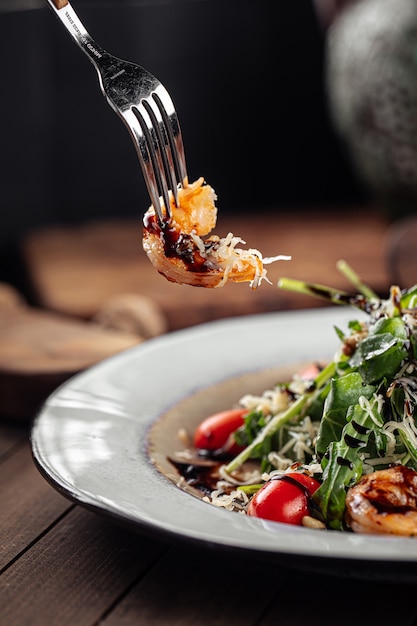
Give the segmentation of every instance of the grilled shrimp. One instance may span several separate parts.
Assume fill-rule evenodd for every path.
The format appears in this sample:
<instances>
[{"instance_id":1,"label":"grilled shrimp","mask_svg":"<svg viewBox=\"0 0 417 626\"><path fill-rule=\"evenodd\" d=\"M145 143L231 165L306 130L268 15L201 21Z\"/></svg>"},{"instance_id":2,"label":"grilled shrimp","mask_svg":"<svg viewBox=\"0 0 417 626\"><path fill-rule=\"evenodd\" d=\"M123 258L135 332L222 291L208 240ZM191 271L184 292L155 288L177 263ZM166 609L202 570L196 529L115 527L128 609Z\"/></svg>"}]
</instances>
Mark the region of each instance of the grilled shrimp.
<instances>
[{"instance_id":1,"label":"grilled shrimp","mask_svg":"<svg viewBox=\"0 0 417 626\"><path fill-rule=\"evenodd\" d=\"M255 249L244 250L236 246L246 242L230 233L223 239L214 234L204 239L214 228L217 220L216 195L213 189L201 178L178 191L179 207L176 206L172 193L170 193L172 218L167 218L163 224L159 223L152 205L144 215L143 247L154 267L171 282L210 288L221 287L229 281L240 282L250 282L251 288L256 289L266 277L264 265L288 257L280 256L263 259L261 253Z\"/></svg>"},{"instance_id":2,"label":"grilled shrimp","mask_svg":"<svg viewBox=\"0 0 417 626\"><path fill-rule=\"evenodd\" d=\"M412 537L417 535L417 472L404 466L395 466L388 469L376 471L370 474L363 476L359 482L348 490L346 498L346 522L354 532L399 535Z\"/></svg>"}]
</instances>

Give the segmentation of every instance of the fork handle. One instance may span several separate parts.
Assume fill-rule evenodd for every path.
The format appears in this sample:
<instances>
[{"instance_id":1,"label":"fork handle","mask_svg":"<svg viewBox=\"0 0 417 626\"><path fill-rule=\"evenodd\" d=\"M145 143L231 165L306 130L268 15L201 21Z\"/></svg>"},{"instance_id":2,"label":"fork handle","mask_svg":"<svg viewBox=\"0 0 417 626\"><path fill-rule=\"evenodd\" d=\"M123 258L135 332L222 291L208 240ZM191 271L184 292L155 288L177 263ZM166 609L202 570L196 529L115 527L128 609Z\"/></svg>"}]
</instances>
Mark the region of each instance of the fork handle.
<instances>
[{"instance_id":1,"label":"fork handle","mask_svg":"<svg viewBox=\"0 0 417 626\"><path fill-rule=\"evenodd\" d=\"M107 55L106 51L95 42L86 29L68 0L47 0L47 1L69 33L75 41L96 67L101 58Z\"/></svg>"}]
</instances>

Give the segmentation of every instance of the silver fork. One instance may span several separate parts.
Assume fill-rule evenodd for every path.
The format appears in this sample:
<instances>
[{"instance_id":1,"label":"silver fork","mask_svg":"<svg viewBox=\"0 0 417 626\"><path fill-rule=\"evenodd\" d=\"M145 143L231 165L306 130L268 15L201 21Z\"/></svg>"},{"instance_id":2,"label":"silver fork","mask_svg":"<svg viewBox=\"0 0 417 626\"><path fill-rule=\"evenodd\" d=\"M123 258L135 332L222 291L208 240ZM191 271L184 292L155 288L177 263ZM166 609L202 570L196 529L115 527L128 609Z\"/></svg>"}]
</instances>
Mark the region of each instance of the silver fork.
<instances>
[{"instance_id":1,"label":"silver fork","mask_svg":"<svg viewBox=\"0 0 417 626\"><path fill-rule=\"evenodd\" d=\"M126 124L136 148L151 201L160 223L171 216L169 189L172 193L178 207L178 187L187 187L188 181L183 143L178 118L172 100L164 86L155 77L142 67L136 64L122 60L108 53L93 40L67 0L46 0L73 38L90 60L98 72L100 87L108 103Z\"/></svg>"}]
</instances>

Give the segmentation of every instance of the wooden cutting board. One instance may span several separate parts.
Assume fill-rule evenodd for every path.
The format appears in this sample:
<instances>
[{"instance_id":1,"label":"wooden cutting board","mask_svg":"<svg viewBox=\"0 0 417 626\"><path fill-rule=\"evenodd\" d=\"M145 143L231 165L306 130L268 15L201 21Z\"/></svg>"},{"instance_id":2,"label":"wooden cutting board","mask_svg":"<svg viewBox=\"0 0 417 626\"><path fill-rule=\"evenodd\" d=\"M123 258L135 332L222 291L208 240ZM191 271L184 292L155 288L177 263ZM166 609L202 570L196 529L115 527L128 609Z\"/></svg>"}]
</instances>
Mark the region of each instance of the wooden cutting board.
<instances>
[{"instance_id":1,"label":"wooden cutting board","mask_svg":"<svg viewBox=\"0 0 417 626\"><path fill-rule=\"evenodd\" d=\"M386 220L381 213L368 207L327 210L313 208L309 211L273 212L250 216L220 217L215 232L223 237L230 231L244 239L249 247L258 248L265 257L280 254L292 255L291 261L282 261L269 266L268 275L272 284L264 283L255 292L246 284L229 284L219 289L194 288L171 283L156 272L142 249L141 219L91 222L70 227L52 227L30 233L22 244L22 254L36 301L41 307L85 319L92 319L114 295L126 293L145 296L157 305L166 317L169 331L216 319L237 315L320 306L323 302L315 299L277 290L276 284L279 277L286 276L348 289L348 281L336 270L336 263L341 257L349 262L362 278L381 294L389 287L385 255Z\"/></svg>"},{"instance_id":2,"label":"wooden cutting board","mask_svg":"<svg viewBox=\"0 0 417 626\"><path fill-rule=\"evenodd\" d=\"M76 373L110 356L144 341L143 337L118 330L113 330L94 324L27 306L20 295L9 285L0 284L0 417L23 420L29 420L49 394L59 385Z\"/></svg>"}]
</instances>

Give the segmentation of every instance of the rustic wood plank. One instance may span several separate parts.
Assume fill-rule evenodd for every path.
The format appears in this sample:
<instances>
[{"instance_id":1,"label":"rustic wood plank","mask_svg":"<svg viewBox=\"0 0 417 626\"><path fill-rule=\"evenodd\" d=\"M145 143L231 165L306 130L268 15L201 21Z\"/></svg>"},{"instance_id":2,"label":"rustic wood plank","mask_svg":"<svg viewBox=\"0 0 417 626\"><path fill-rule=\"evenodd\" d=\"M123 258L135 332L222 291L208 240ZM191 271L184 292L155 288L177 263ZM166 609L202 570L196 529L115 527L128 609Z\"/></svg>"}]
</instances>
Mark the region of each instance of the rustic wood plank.
<instances>
[{"instance_id":1,"label":"rustic wood plank","mask_svg":"<svg viewBox=\"0 0 417 626\"><path fill-rule=\"evenodd\" d=\"M393 223L389 229L387 239L387 259L393 284L397 284L401 286L409 287L417 283L417 249L416 245L417 231L417 218L413 215L399 220Z\"/></svg>"},{"instance_id":2,"label":"rustic wood plank","mask_svg":"<svg viewBox=\"0 0 417 626\"><path fill-rule=\"evenodd\" d=\"M0 311L0 370L34 375L53 372L69 374L83 369L115 353L133 346L142 341L138 336L116 331L103 330L100 326L83 322L77 319L64 318L63 316L30 307L24 307L16 310Z\"/></svg>"},{"instance_id":3,"label":"rustic wood plank","mask_svg":"<svg viewBox=\"0 0 417 626\"><path fill-rule=\"evenodd\" d=\"M0 309L10 308L14 309L25 304L24 298L16 288L9 284L0 282Z\"/></svg>"},{"instance_id":4,"label":"rustic wood plank","mask_svg":"<svg viewBox=\"0 0 417 626\"><path fill-rule=\"evenodd\" d=\"M3 458L11 453L11 451L24 444L27 440L27 431L24 427L4 423L0 425L0 464Z\"/></svg>"},{"instance_id":5,"label":"rustic wood plank","mask_svg":"<svg viewBox=\"0 0 417 626\"><path fill-rule=\"evenodd\" d=\"M289 254L293 259L289 262L279 262L269 266L268 273L272 286L265 283L255 292L246 285L229 284L220 289L200 289L173 284L158 274L146 257L141 246L141 221L126 220L107 222L92 222L73 227L50 228L29 234L22 244L22 254L37 301L42 307L87 319L92 317L107 300L116 294L131 293L145 295L157 304L166 315L170 329L181 328L218 318L244 314L295 308L320 306L320 301L279 291L275 288L278 277L285 276L330 284L344 289L349 284L338 272L335 266L341 256L376 290L384 292L389 286L385 257L387 222L382 214L368 207L350 208L331 211L312 210L277 214L273 212L261 215L220 218L215 232L223 236L229 231L243 238L249 247L257 248L266 256Z\"/></svg>"},{"instance_id":6,"label":"rustic wood plank","mask_svg":"<svg viewBox=\"0 0 417 626\"><path fill-rule=\"evenodd\" d=\"M137 579L141 577L166 549L165 544L121 528L98 516L76 506L61 521L14 563L0 578L0 591L2 602L1 621L8 626L21 626L27 624L38 626L49 624L56 626L92 626L99 623L102 617L106 615Z\"/></svg>"},{"instance_id":7,"label":"rustic wood plank","mask_svg":"<svg viewBox=\"0 0 417 626\"><path fill-rule=\"evenodd\" d=\"M27 421L32 417L41 404L52 391L71 376L103 359L143 341L139 336L117 330L105 329L98 325L28 306L0 308L0 416Z\"/></svg>"},{"instance_id":8,"label":"rustic wood plank","mask_svg":"<svg viewBox=\"0 0 417 626\"><path fill-rule=\"evenodd\" d=\"M24 445L16 450L14 454L7 456L0 466L0 570L5 567L22 551L51 525L60 516L71 507L71 503L59 494L45 481L36 468L32 459L29 443L27 440Z\"/></svg>"},{"instance_id":9,"label":"rustic wood plank","mask_svg":"<svg viewBox=\"0 0 417 626\"><path fill-rule=\"evenodd\" d=\"M273 596L290 574L278 566L268 565L236 553L190 545L179 544L171 549L134 588L102 623L103 626L135 626L139 623L157 626L178 626L182 624L228 626L249 626L257 624Z\"/></svg>"}]
</instances>

